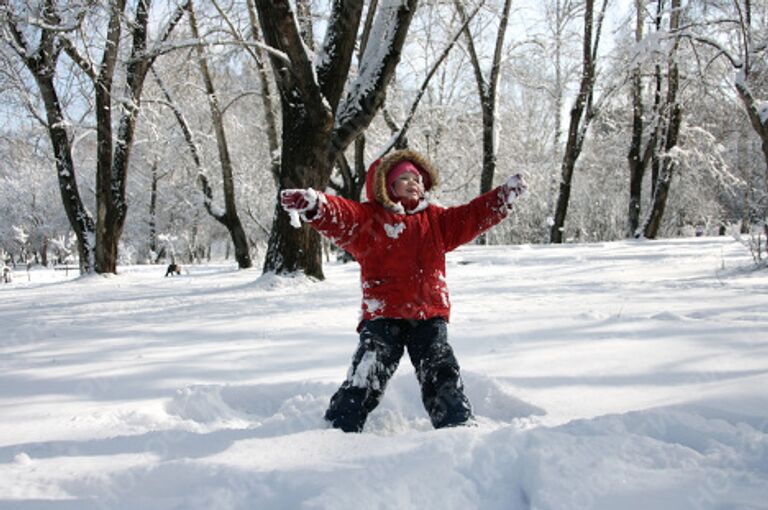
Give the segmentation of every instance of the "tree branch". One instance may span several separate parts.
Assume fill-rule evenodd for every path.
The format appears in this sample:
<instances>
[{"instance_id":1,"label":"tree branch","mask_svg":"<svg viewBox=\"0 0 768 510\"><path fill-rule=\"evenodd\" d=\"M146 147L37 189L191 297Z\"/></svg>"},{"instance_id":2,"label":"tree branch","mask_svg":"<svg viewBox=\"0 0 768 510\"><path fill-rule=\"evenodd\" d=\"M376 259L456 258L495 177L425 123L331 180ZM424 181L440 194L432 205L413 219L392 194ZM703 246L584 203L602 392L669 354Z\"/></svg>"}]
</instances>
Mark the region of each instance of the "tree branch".
<instances>
[{"instance_id":1,"label":"tree branch","mask_svg":"<svg viewBox=\"0 0 768 510\"><path fill-rule=\"evenodd\" d=\"M97 68L93 62L82 55L79 52L72 42L67 38L62 38L61 42L64 51L81 70L94 82L97 80L98 71Z\"/></svg>"},{"instance_id":2,"label":"tree branch","mask_svg":"<svg viewBox=\"0 0 768 510\"><path fill-rule=\"evenodd\" d=\"M462 25L453 37L448 45L435 62L422 83L416 97L411 105L409 112L404 122L396 136L393 136L388 144L381 153L382 156L387 153L393 148L401 145L417 109L418 105L426 90L429 83L439 67L448 55L460 37L466 31L469 24L479 11L485 2L483 0L468 17L461 11L465 19ZM478 76L482 79L482 73Z\"/></svg>"},{"instance_id":3,"label":"tree branch","mask_svg":"<svg viewBox=\"0 0 768 510\"><path fill-rule=\"evenodd\" d=\"M314 67L300 34L296 18L289 0L256 0L257 9L264 33L264 37L267 44L284 52L287 56L290 66L286 66L272 58L272 62L278 84L284 98L297 91L301 96L305 105L319 117L328 111L327 106L323 101L321 91L316 78Z\"/></svg>"},{"instance_id":4,"label":"tree branch","mask_svg":"<svg viewBox=\"0 0 768 510\"><path fill-rule=\"evenodd\" d=\"M223 224L224 222L224 215L213 208L213 191L203 167L198 148L191 130L187 121L180 109L177 107L175 102L169 91L156 71L152 68L153 75L158 86L166 99L168 107L171 109L184 136L187 145L198 172L197 176L203 198L203 205L207 212L215 219Z\"/></svg>"},{"instance_id":5,"label":"tree branch","mask_svg":"<svg viewBox=\"0 0 768 510\"><path fill-rule=\"evenodd\" d=\"M346 79L348 75L356 40L357 32L361 17L364 3L362 0L334 0L325 38L317 65L317 74L321 89L332 110L336 108L343 92Z\"/></svg>"},{"instance_id":6,"label":"tree branch","mask_svg":"<svg viewBox=\"0 0 768 510\"><path fill-rule=\"evenodd\" d=\"M369 42L361 63L359 75L349 88L349 93L337 108L334 129L331 139L330 159L334 161L338 153L342 152L371 121L384 102L386 88L393 75L401 54L403 44L412 18L416 8L417 0L388 0L380 8L371 36L375 43Z\"/></svg>"},{"instance_id":7,"label":"tree branch","mask_svg":"<svg viewBox=\"0 0 768 510\"><path fill-rule=\"evenodd\" d=\"M251 56L257 64L257 66L261 66L262 64L261 60L255 51L251 47L251 45L247 44L245 36L239 32L237 28L223 9L222 9L218 0L212 0L213 6L227 25L230 31L236 39L239 46Z\"/></svg>"},{"instance_id":8,"label":"tree branch","mask_svg":"<svg viewBox=\"0 0 768 510\"><path fill-rule=\"evenodd\" d=\"M481 100L485 100L485 94L489 88L487 83L486 83L484 75L480 66L480 60L474 44L474 39L469 29L468 23L471 18L467 18L463 5L463 0L454 0L454 4L461 17L463 22L463 32L465 35L467 43L467 48L472 66L474 71L479 93L481 96Z\"/></svg>"}]
</instances>

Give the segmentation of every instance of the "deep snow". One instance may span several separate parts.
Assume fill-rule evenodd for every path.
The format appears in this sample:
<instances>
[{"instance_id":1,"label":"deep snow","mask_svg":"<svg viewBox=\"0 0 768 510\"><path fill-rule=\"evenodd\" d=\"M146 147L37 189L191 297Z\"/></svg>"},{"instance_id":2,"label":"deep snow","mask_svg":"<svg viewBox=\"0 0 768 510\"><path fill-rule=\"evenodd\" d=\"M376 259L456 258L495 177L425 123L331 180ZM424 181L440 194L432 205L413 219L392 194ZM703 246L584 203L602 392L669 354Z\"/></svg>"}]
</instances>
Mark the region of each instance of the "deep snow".
<instances>
[{"instance_id":1,"label":"deep snow","mask_svg":"<svg viewBox=\"0 0 768 510\"><path fill-rule=\"evenodd\" d=\"M0 286L0 508L27 509L374 509L766 509L768 498L768 273L753 270L747 249L728 237L558 246L466 247L448 256L447 278L454 307L449 331L478 420L477 427L433 431L422 408L412 368L406 358L362 435L326 429L321 417L330 396L344 376L355 345L360 294L357 265L326 264L326 282L264 276L223 264L188 268L188 275L164 278L163 267L125 267L117 277L65 278L61 271L17 272L14 283Z\"/></svg>"}]
</instances>

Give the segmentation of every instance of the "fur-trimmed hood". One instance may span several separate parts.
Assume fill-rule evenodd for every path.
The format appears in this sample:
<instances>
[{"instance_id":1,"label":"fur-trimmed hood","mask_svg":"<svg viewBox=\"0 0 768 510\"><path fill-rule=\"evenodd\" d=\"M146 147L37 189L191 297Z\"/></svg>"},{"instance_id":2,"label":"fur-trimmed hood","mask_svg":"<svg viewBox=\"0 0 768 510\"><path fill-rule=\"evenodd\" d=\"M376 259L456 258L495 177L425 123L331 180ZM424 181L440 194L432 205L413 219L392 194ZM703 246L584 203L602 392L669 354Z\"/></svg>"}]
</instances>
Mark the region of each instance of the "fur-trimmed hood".
<instances>
[{"instance_id":1,"label":"fur-trimmed hood","mask_svg":"<svg viewBox=\"0 0 768 510\"><path fill-rule=\"evenodd\" d=\"M439 182L439 175L437 169L424 156L413 150L407 149L393 152L373 162L369 168L366 180L366 191L368 200L377 202L388 209L397 212L404 212L401 205L393 201L387 190L387 174L400 162L406 160L411 162L420 170L424 183L425 195L438 186Z\"/></svg>"}]
</instances>

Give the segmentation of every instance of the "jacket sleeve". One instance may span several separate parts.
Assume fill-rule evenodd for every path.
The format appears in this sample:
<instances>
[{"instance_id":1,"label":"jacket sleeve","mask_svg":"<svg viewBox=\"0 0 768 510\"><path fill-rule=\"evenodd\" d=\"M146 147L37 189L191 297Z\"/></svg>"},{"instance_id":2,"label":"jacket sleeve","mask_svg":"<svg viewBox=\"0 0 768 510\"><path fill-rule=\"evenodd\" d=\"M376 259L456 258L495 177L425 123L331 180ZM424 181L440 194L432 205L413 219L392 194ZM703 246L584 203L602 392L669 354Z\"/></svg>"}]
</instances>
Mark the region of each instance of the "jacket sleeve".
<instances>
[{"instance_id":1,"label":"jacket sleeve","mask_svg":"<svg viewBox=\"0 0 768 510\"><path fill-rule=\"evenodd\" d=\"M341 248L354 253L354 247L360 231L360 225L365 223L369 213L366 207L361 203L344 198L320 193L318 212L308 220L310 226L329 239Z\"/></svg>"},{"instance_id":2,"label":"jacket sleeve","mask_svg":"<svg viewBox=\"0 0 768 510\"><path fill-rule=\"evenodd\" d=\"M451 251L472 240L504 219L508 214L509 208L505 202L505 198L501 188L497 188L477 197L468 203L460 206L444 209L440 217L440 226L446 252Z\"/></svg>"}]
</instances>

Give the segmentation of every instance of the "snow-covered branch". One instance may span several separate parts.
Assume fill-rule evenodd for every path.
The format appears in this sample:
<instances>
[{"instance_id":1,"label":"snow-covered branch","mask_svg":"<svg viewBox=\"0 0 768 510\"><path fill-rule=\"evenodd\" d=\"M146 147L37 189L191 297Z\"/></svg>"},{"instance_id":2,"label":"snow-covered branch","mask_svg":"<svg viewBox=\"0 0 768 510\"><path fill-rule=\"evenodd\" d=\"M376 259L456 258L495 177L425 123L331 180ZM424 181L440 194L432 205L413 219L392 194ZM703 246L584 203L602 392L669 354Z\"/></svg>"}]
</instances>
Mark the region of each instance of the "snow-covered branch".
<instances>
[{"instance_id":1,"label":"snow-covered branch","mask_svg":"<svg viewBox=\"0 0 768 510\"><path fill-rule=\"evenodd\" d=\"M192 49L199 47L241 46L263 50L272 57L277 59L286 66L290 66L291 62L287 54L282 51L262 42L254 40L248 41L234 41L230 39L208 39L204 40L192 39L182 39L169 43L160 44L153 52L151 56L156 57L181 50Z\"/></svg>"},{"instance_id":2,"label":"snow-covered branch","mask_svg":"<svg viewBox=\"0 0 768 510\"><path fill-rule=\"evenodd\" d=\"M357 28L360 22L364 2L360 0L335 0L322 48L317 57L316 65L317 75L325 97L333 109L337 106L344 89L345 80L348 75L357 35Z\"/></svg>"},{"instance_id":3,"label":"snow-covered branch","mask_svg":"<svg viewBox=\"0 0 768 510\"><path fill-rule=\"evenodd\" d=\"M347 95L337 108L332 144L336 152L341 152L371 120L384 102L386 87L390 80L399 61L403 42L416 7L416 0L386 0L380 7L361 62L359 74L354 82L349 86Z\"/></svg>"},{"instance_id":4,"label":"snow-covered branch","mask_svg":"<svg viewBox=\"0 0 768 510\"><path fill-rule=\"evenodd\" d=\"M319 114L327 111L327 105L323 100L310 52L302 40L297 20L290 1L286 0L277 1L257 0L256 3L263 29L266 43L282 51L287 57L288 66L285 61L272 62L276 71L275 76L282 92L286 95L295 90L299 92L306 107Z\"/></svg>"},{"instance_id":5,"label":"snow-covered branch","mask_svg":"<svg viewBox=\"0 0 768 510\"><path fill-rule=\"evenodd\" d=\"M730 62L734 68L739 69L743 67L743 62L739 57L735 55L727 48L717 41L711 38L692 33L680 32L679 37L684 38L710 46L714 48L718 51L718 56L721 55L725 56Z\"/></svg>"},{"instance_id":6,"label":"snow-covered branch","mask_svg":"<svg viewBox=\"0 0 768 510\"><path fill-rule=\"evenodd\" d=\"M80 54L80 53L69 38L62 38L61 41L63 50L82 71L94 82L97 78L98 72L97 65L88 58Z\"/></svg>"}]
</instances>

